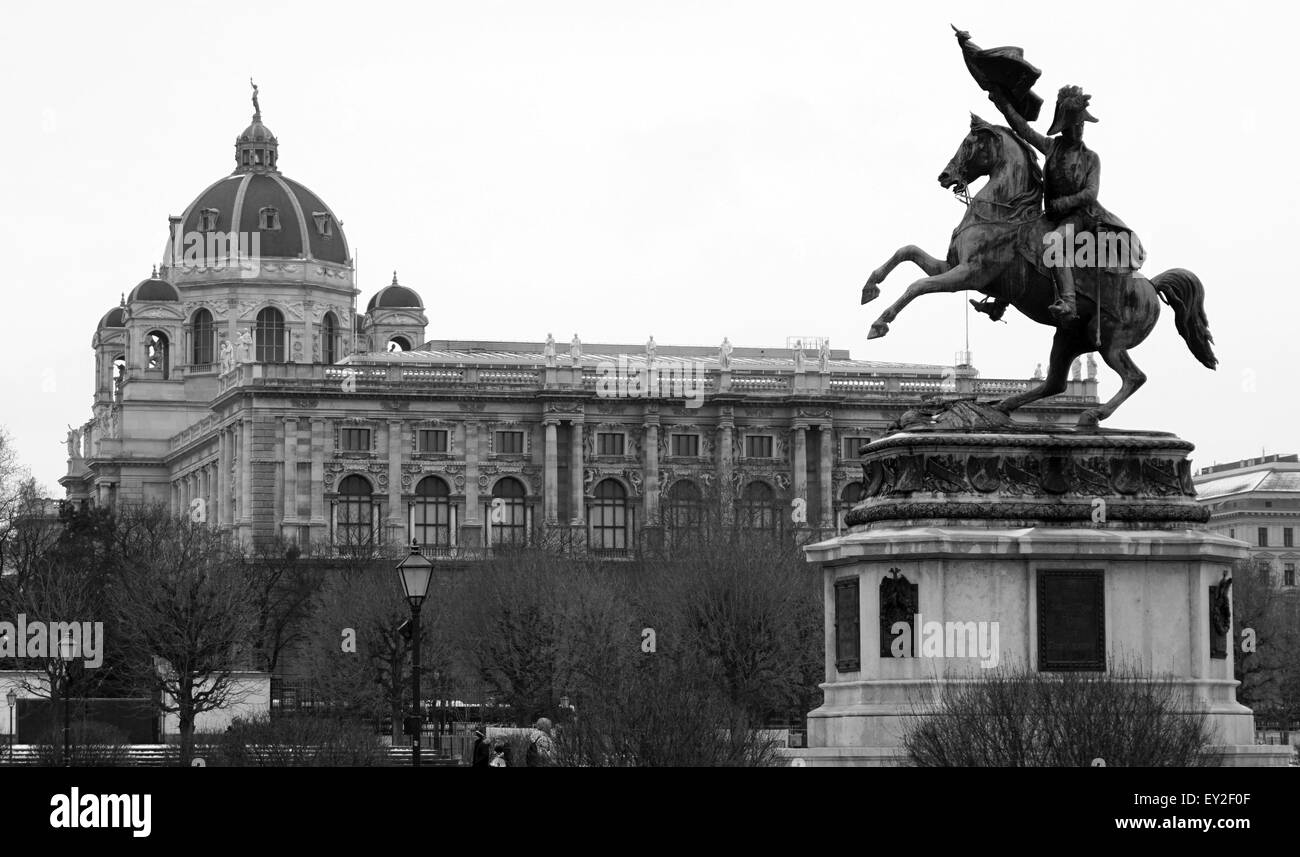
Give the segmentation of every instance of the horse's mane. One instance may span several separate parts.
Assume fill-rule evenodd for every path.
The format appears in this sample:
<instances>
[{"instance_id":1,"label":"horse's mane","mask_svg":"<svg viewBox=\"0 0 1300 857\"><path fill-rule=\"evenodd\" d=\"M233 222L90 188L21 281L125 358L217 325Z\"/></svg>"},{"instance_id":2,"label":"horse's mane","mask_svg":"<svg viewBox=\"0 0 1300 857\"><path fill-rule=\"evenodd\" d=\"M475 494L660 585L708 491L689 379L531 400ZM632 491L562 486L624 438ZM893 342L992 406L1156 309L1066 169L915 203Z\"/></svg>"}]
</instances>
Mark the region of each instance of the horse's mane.
<instances>
[{"instance_id":1,"label":"horse's mane","mask_svg":"<svg viewBox=\"0 0 1300 857\"><path fill-rule=\"evenodd\" d=\"M1028 178L1031 190L1040 202L1044 185L1043 173L1038 164L1036 151L1009 127L990 123L972 114L972 130L987 130L999 133L1003 136L1015 142L1022 150L1029 173Z\"/></svg>"},{"instance_id":2,"label":"horse's mane","mask_svg":"<svg viewBox=\"0 0 1300 857\"><path fill-rule=\"evenodd\" d=\"M1043 174L1037 160L1037 152L1009 127L996 125L990 126L1012 140L1023 150L1029 174L1029 182L1036 196L1041 200L1044 186Z\"/></svg>"}]
</instances>

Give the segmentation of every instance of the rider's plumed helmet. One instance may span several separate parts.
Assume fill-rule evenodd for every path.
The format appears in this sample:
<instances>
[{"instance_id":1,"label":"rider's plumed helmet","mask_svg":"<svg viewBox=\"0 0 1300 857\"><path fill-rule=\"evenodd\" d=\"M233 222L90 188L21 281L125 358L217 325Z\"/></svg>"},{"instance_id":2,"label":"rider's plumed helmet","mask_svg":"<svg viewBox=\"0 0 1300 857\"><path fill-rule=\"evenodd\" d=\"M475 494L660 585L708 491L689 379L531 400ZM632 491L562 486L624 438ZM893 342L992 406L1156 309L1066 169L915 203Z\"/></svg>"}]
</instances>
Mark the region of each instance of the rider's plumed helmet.
<instances>
[{"instance_id":1,"label":"rider's plumed helmet","mask_svg":"<svg viewBox=\"0 0 1300 857\"><path fill-rule=\"evenodd\" d=\"M1078 121L1098 122L1087 110L1091 96L1083 93L1081 87L1068 85L1059 89L1053 120L1048 132L1049 136L1056 134Z\"/></svg>"}]
</instances>

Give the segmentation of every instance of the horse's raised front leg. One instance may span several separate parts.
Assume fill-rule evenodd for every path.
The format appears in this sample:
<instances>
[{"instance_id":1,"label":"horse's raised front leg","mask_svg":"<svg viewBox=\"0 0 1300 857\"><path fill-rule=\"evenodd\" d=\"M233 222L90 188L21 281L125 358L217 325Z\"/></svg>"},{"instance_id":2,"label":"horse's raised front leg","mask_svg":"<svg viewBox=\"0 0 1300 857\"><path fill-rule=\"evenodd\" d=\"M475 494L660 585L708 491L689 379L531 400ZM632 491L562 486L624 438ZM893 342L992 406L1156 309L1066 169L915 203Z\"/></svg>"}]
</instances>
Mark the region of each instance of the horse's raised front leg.
<instances>
[{"instance_id":1,"label":"horse's raised front leg","mask_svg":"<svg viewBox=\"0 0 1300 857\"><path fill-rule=\"evenodd\" d=\"M969 264L963 263L932 276L924 278L913 283L904 292L902 296L886 309L872 325L868 335L868 340L878 338L888 333L889 325L903 309L913 300L922 295L933 293L953 292L979 288L987 284L992 275L983 273Z\"/></svg>"},{"instance_id":2,"label":"horse's raised front leg","mask_svg":"<svg viewBox=\"0 0 1300 857\"><path fill-rule=\"evenodd\" d=\"M878 285L901 263L909 261L917 265L929 276L934 276L947 271L950 267L947 262L933 257L915 245L907 245L900 248L881 266L872 272L863 288L861 303L866 304L878 297L880 292Z\"/></svg>"}]
</instances>

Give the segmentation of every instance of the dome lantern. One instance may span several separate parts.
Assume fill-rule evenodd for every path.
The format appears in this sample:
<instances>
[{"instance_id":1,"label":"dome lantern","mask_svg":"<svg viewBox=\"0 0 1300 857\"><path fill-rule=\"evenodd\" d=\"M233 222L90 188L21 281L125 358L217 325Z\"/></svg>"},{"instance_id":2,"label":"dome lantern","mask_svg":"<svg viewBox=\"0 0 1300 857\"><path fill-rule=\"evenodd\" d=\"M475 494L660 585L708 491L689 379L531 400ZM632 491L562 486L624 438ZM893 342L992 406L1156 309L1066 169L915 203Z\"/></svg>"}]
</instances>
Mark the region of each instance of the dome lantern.
<instances>
[{"instance_id":1,"label":"dome lantern","mask_svg":"<svg viewBox=\"0 0 1300 857\"><path fill-rule=\"evenodd\" d=\"M258 87L250 77L254 111L251 124L240 134L236 141L236 173L246 172L277 171L278 153L278 141L272 132L262 123L258 93Z\"/></svg>"}]
</instances>

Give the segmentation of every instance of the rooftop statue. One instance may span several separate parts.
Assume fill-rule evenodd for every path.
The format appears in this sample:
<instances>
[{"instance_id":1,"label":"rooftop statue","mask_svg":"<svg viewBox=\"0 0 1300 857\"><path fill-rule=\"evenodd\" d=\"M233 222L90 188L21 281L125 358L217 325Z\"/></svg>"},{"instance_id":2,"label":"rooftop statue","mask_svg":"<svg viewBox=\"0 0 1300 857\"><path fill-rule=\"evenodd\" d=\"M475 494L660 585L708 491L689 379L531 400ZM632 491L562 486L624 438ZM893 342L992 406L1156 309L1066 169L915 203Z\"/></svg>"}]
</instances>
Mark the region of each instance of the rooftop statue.
<instances>
[{"instance_id":1,"label":"rooftop statue","mask_svg":"<svg viewBox=\"0 0 1300 857\"><path fill-rule=\"evenodd\" d=\"M863 305L879 297L879 284L902 262L911 261L928 275L912 283L872 324L867 338L880 338L910 301L925 294L974 290L987 297L975 307L997 321L1009 304L1034 321L1056 328L1048 369L1041 384L991 404L1004 415L1032 402L1064 392L1071 364L1082 355L1096 352L1121 378L1121 387L1109 401L1080 415L1079 426L1096 426L1147 381L1128 353L1149 335L1159 317L1161 300L1173 309L1175 324L1195 358L1212 370L1217 364L1203 304L1204 288L1194 273L1177 267L1148 279L1137 272L1145 256L1135 234L1098 202L1100 158L1082 143L1084 123L1098 121L1089 113L1090 99L1078 86L1061 87L1047 136L1034 131L1027 123L1037 118L1042 102L1030 89L1041 74L1016 46L981 50L964 31L955 31L968 70L1011 127L994 125L972 114L969 129L954 156L937 177L941 187L952 190L967 207L942 260L911 245L901 248L870 275L860 295ZM968 187L982 176L988 179L973 197ZM1045 167L1040 169L1036 152L1045 154Z\"/></svg>"}]
</instances>

